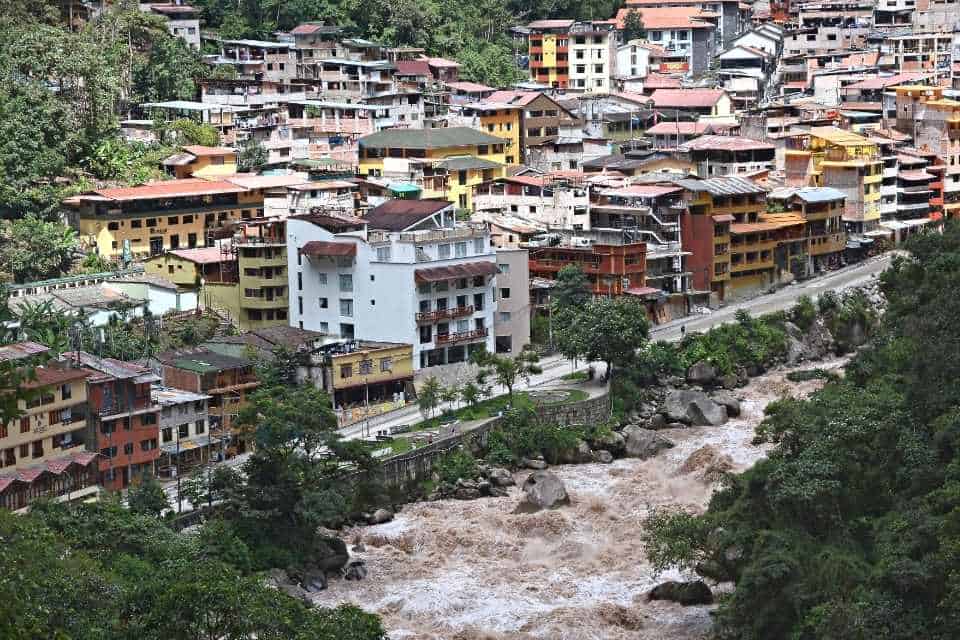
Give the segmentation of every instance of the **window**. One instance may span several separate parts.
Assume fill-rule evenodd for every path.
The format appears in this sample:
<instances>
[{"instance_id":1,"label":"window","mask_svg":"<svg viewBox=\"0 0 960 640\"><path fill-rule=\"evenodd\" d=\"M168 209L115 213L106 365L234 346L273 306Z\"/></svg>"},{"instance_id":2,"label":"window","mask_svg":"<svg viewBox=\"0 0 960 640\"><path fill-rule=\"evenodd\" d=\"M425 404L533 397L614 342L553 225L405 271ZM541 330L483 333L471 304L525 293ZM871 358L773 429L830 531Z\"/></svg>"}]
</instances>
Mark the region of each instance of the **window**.
<instances>
[{"instance_id":1,"label":"window","mask_svg":"<svg viewBox=\"0 0 960 640\"><path fill-rule=\"evenodd\" d=\"M457 321L457 325L456 325L458 333L463 333L469 331L469 320L462 319Z\"/></svg>"},{"instance_id":2,"label":"window","mask_svg":"<svg viewBox=\"0 0 960 640\"><path fill-rule=\"evenodd\" d=\"M359 362L358 371L360 375L370 375L373 371L373 361L370 359L365 359Z\"/></svg>"},{"instance_id":3,"label":"window","mask_svg":"<svg viewBox=\"0 0 960 640\"><path fill-rule=\"evenodd\" d=\"M205 433L206 429L206 425L204 420L197 420L195 423L195 433L199 435Z\"/></svg>"},{"instance_id":4,"label":"window","mask_svg":"<svg viewBox=\"0 0 960 640\"><path fill-rule=\"evenodd\" d=\"M386 246L384 247L377 247L377 260L383 262L389 261L391 258L391 247Z\"/></svg>"},{"instance_id":5,"label":"window","mask_svg":"<svg viewBox=\"0 0 960 640\"><path fill-rule=\"evenodd\" d=\"M179 220L177 216L171 216L167 218L167 221L168 225L175 225L179 224Z\"/></svg>"},{"instance_id":6,"label":"window","mask_svg":"<svg viewBox=\"0 0 960 640\"><path fill-rule=\"evenodd\" d=\"M346 317L352 317L353 313L353 301L350 299L342 299L339 301L340 309L340 315Z\"/></svg>"},{"instance_id":7,"label":"window","mask_svg":"<svg viewBox=\"0 0 960 640\"><path fill-rule=\"evenodd\" d=\"M20 432L21 434L25 433L29 433L30 429L29 417L21 417L20 422Z\"/></svg>"},{"instance_id":8,"label":"window","mask_svg":"<svg viewBox=\"0 0 960 640\"><path fill-rule=\"evenodd\" d=\"M320 297L318 300L319 308L322 309L327 309L328 307L328 298L324 297Z\"/></svg>"},{"instance_id":9,"label":"window","mask_svg":"<svg viewBox=\"0 0 960 640\"><path fill-rule=\"evenodd\" d=\"M140 441L140 446L142 451L146 452L157 448L157 443L156 439L148 439Z\"/></svg>"},{"instance_id":10,"label":"window","mask_svg":"<svg viewBox=\"0 0 960 640\"><path fill-rule=\"evenodd\" d=\"M117 451L117 447L115 446L100 449L100 455L106 458L111 458L116 457ZM26 445L21 445L21 457L24 457L26 454Z\"/></svg>"},{"instance_id":11,"label":"window","mask_svg":"<svg viewBox=\"0 0 960 640\"><path fill-rule=\"evenodd\" d=\"M353 280L351 274L339 274L339 290L342 292L353 292Z\"/></svg>"},{"instance_id":12,"label":"window","mask_svg":"<svg viewBox=\"0 0 960 640\"><path fill-rule=\"evenodd\" d=\"M475 276L473 280L473 286L476 287L481 287L485 286L485 281L484 276Z\"/></svg>"},{"instance_id":13,"label":"window","mask_svg":"<svg viewBox=\"0 0 960 640\"><path fill-rule=\"evenodd\" d=\"M509 299L511 293L510 288L500 288L500 298L503 299Z\"/></svg>"},{"instance_id":14,"label":"window","mask_svg":"<svg viewBox=\"0 0 960 640\"><path fill-rule=\"evenodd\" d=\"M456 288L459 289L463 289L468 288L469 284L469 280L466 278L461 278L457 280L456 284Z\"/></svg>"},{"instance_id":15,"label":"window","mask_svg":"<svg viewBox=\"0 0 960 640\"><path fill-rule=\"evenodd\" d=\"M156 414L149 413L141 415L141 425L153 425L157 423L157 418Z\"/></svg>"},{"instance_id":16,"label":"window","mask_svg":"<svg viewBox=\"0 0 960 640\"><path fill-rule=\"evenodd\" d=\"M182 424L178 426L178 438L185 438L189 437L189 424Z\"/></svg>"},{"instance_id":17,"label":"window","mask_svg":"<svg viewBox=\"0 0 960 640\"><path fill-rule=\"evenodd\" d=\"M420 336L419 337L420 344L426 344L432 342L432 327L428 325L426 326L421 326L419 329Z\"/></svg>"},{"instance_id":18,"label":"window","mask_svg":"<svg viewBox=\"0 0 960 640\"><path fill-rule=\"evenodd\" d=\"M474 295L474 302L473 304L475 311L482 311L484 307L484 293L479 293Z\"/></svg>"},{"instance_id":19,"label":"window","mask_svg":"<svg viewBox=\"0 0 960 640\"><path fill-rule=\"evenodd\" d=\"M576 65L575 70L576 68L576 73L580 74L584 74L585 72L586 66L584 65Z\"/></svg>"},{"instance_id":20,"label":"window","mask_svg":"<svg viewBox=\"0 0 960 640\"><path fill-rule=\"evenodd\" d=\"M341 378L349 378L353 376L352 369L352 363L350 363L341 365L340 370L340 374Z\"/></svg>"},{"instance_id":21,"label":"window","mask_svg":"<svg viewBox=\"0 0 960 640\"><path fill-rule=\"evenodd\" d=\"M392 358L388 357L380 358L380 372L392 372Z\"/></svg>"},{"instance_id":22,"label":"window","mask_svg":"<svg viewBox=\"0 0 960 640\"><path fill-rule=\"evenodd\" d=\"M134 452L134 447L133 443L125 443L124 446L124 454L127 455L132 455Z\"/></svg>"},{"instance_id":23,"label":"window","mask_svg":"<svg viewBox=\"0 0 960 640\"><path fill-rule=\"evenodd\" d=\"M29 447L26 443L19 446L19 458L26 458L29 454ZM115 454L115 446L113 450Z\"/></svg>"},{"instance_id":24,"label":"window","mask_svg":"<svg viewBox=\"0 0 960 640\"><path fill-rule=\"evenodd\" d=\"M438 259L446 259L450 257L451 253L451 248L450 244L442 244L438 246Z\"/></svg>"},{"instance_id":25,"label":"window","mask_svg":"<svg viewBox=\"0 0 960 640\"><path fill-rule=\"evenodd\" d=\"M467 242L457 242L455 245L455 253L456 257L460 258L462 257L466 257L467 253Z\"/></svg>"},{"instance_id":26,"label":"window","mask_svg":"<svg viewBox=\"0 0 960 640\"><path fill-rule=\"evenodd\" d=\"M1 426L0 424L0 438L4 438L8 437L8 427L6 424L2 424Z\"/></svg>"},{"instance_id":27,"label":"window","mask_svg":"<svg viewBox=\"0 0 960 640\"><path fill-rule=\"evenodd\" d=\"M328 332L329 334L329 323L327 322L320 322L319 332L327 334Z\"/></svg>"},{"instance_id":28,"label":"window","mask_svg":"<svg viewBox=\"0 0 960 640\"><path fill-rule=\"evenodd\" d=\"M303 283L302 272L298 272L297 275L297 284L298 290L302 291L303 285Z\"/></svg>"},{"instance_id":29,"label":"window","mask_svg":"<svg viewBox=\"0 0 960 640\"><path fill-rule=\"evenodd\" d=\"M594 68L595 73L601 73L601 75L604 71L604 65L602 64L596 64L595 63Z\"/></svg>"},{"instance_id":30,"label":"window","mask_svg":"<svg viewBox=\"0 0 960 640\"><path fill-rule=\"evenodd\" d=\"M510 322L511 318L511 313L509 312L500 312L499 315L499 320L502 322Z\"/></svg>"},{"instance_id":31,"label":"window","mask_svg":"<svg viewBox=\"0 0 960 640\"><path fill-rule=\"evenodd\" d=\"M161 432L162 442L165 443L172 441L172 427L164 427Z\"/></svg>"}]
</instances>

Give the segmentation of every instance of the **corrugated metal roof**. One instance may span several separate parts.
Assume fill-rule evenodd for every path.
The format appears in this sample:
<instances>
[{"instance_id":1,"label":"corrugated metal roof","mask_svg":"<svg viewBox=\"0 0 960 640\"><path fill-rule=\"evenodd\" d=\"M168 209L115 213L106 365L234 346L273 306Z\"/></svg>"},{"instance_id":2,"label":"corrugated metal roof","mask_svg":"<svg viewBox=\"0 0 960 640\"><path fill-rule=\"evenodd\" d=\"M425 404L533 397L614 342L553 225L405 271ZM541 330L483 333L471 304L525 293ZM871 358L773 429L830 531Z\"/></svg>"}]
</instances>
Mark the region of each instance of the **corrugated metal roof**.
<instances>
[{"instance_id":1,"label":"corrugated metal roof","mask_svg":"<svg viewBox=\"0 0 960 640\"><path fill-rule=\"evenodd\" d=\"M496 162L473 156L455 156L433 163L438 167L442 167L450 171L488 169L498 168L504 166Z\"/></svg>"},{"instance_id":2,"label":"corrugated metal roof","mask_svg":"<svg viewBox=\"0 0 960 640\"><path fill-rule=\"evenodd\" d=\"M349 242L309 241L301 248L300 252L304 255L315 257L355 257L357 252L356 244Z\"/></svg>"},{"instance_id":3,"label":"corrugated metal roof","mask_svg":"<svg viewBox=\"0 0 960 640\"><path fill-rule=\"evenodd\" d=\"M450 147L461 147L477 145L508 144L510 140L493 136L469 127L449 127L447 128L421 129L388 129L362 137L359 141L360 147L375 148L435 149Z\"/></svg>"},{"instance_id":4,"label":"corrugated metal roof","mask_svg":"<svg viewBox=\"0 0 960 640\"><path fill-rule=\"evenodd\" d=\"M753 182L736 176L722 176L703 180L691 179L676 180L675 183L692 191L705 191L715 196L753 194L766 193L765 189Z\"/></svg>"},{"instance_id":5,"label":"corrugated metal roof","mask_svg":"<svg viewBox=\"0 0 960 640\"><path fill-rule=\"evenodd\" d=\"M800 188L780 187L770 192L768 198L781 200L790 198L795 196L806 202L811 203L827 202L845 199L845 194L840 190L830 187L808 187Z\"/></svg>"},{"instance_id":6,"label":"corrugated metal roof","mask_svg":"<svg viewBox=\"0 0 960 640\"><path fill-rule=\"evenodd\" d=\"M415 270L415 279L418 283L431 282L484 275L494 275L497 271L497 266L492 262L485 262L476 262L456 264L447 266L419 269Z\"/></svg>"},{"instance_id":7,"label":"corrugated metal roof","mask_svg":"<svg viewBox=\"0 0 960 640\"><path fill-rule=\"evenodd\" d=\"M47 353L50 348L38 343L29 341L25 341L2 346L0 346L0 361L5 361L18 360L41 354Z\"/></svg>"}]
</instances>

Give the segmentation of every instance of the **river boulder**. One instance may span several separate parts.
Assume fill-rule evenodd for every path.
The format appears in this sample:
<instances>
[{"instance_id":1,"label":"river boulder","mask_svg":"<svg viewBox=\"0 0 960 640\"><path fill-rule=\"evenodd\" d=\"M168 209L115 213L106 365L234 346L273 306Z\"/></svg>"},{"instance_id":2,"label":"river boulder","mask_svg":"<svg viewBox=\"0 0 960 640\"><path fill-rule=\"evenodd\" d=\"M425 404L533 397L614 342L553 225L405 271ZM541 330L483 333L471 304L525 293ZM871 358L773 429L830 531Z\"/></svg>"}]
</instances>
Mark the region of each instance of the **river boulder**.
<instances>
[{"instance_id":1,"label":"river boulder","mask_svg":"<svg viewBox=\"0 0 960 640\"><path fill-rule=\"evenodd\" d=\"M712 593L707 585L702 581L679 582L669 581L656 586L648 593L647 600L666 600L676 602L684 606L712 604L713 600Z\"/></svg>"},{"instance_id":2,"label":"river boulder","mask_svg":"<svg viewBox=\"0 0 960 640\"><path fill-rule=\"evenodd\" d=\"M669 421L681 422L694 426L716 426L724 424L728 418L726 407L714 401L705 392L692 390L673 390L667 396L664 403L663 412Z\"/></svg>"},{"instance_id":3,"label":"river boulder","mask_svg":"<svg viewBox=\"0 0 960 640\"><path fill-rule=\"evenodd\" d=\"M717 376L717 369L712 365L705 361L698 361L689 367L686 374L686 379L688 383L703 386L708 386L713 384Z\"/></svg>"},{"instance_id":4,"label":"river boulder","mask_svg":"<svg viewBox=\"0 0 960 640\"><path fill-rule=\"evenodd\" d=\"M623 432L626 439L625 451L627 456L642 459L647 459L655 456L663 450L674 447L674 443L656 432L635 426L628 426Z\"/></svg>"},{"instance_id":5,"label":"river boulder","mask_svg":"<svg viewBox=\"0 0 960 640\"><path fill-rule=\"evenodd\" d=\"M741 404L738 398L728 391L717 391L709 395L710 399L726 408L728 417L738 417L741 413Z\"/></svg>"},{"instance_id":6,"label":"river boulder","mask_svg":"<svg viewBox=\"0 0 960 640\"><path fill-rule=\"evenodd\" d=\"M545 509L549 509L570 504L570 498L562 481L553 472L540 470L531 473L522 485L524 496L516 511L522 513L529 513Z\"/></svg>"},{"instance_id":7,"label":"river boulder","mask_svg":"<svg viewBox=\"0 0 960 640\"><path fill-rule=\"evenodd\" d=\"M380 508L373 512L367 520L370 525L382 524L390 521L394 518L394 514L390 509Z\"/></svg>"},{"instance_id":8,"label":"river boulder","mask_svg":"<svg viewBox=\"0 0 960 640\"><path fill-rule=\"evenodd\" d=\"M578 440L575 447L559 452L558 457L559 462L563 464L577 464L593 462L593 453L587 443L582 440Z\"/></svg>"},{"instance_id":9,"label":"river boulder","mask_svg":"<svg viewBox=\"0 0 960 640\"><path fill-rule=\"evenodd\" d=\"M515 482L513 476L507 469L499 467L494 467L489 469L488 475L487 477L491 484L497 487L515 486Z\"/></svg>"},{"instance_id":10,"label":"river boulder","mask_svg":"<svg viewBox=\"0 0 960 640\"><path fill-rule=\"evenodd\" d=\"M618 431L611 430L593 439L591 443L594 448L606 450L614 454L619 454L623 452L625 448L625 437Z\"/></svg>"}]
</instances>

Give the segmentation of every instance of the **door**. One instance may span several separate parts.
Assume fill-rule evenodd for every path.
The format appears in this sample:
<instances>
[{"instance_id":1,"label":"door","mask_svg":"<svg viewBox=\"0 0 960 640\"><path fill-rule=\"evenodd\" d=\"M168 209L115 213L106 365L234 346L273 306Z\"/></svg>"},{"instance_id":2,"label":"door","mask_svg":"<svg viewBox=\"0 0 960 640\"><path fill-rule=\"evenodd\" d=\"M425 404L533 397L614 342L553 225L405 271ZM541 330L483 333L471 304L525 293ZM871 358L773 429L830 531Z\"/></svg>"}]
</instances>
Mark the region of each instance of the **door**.
<instances>
[{"instance_id":1,"label":"door","mask_svg":"<svg viewBox=\"0 0 960 640\"><path fill-rule=\"evenodd\" d=\"M155 236L150 238L149 242L150 244L150 255L158 255L163 253L163 236Z\"/></svg>"}]
</instances>

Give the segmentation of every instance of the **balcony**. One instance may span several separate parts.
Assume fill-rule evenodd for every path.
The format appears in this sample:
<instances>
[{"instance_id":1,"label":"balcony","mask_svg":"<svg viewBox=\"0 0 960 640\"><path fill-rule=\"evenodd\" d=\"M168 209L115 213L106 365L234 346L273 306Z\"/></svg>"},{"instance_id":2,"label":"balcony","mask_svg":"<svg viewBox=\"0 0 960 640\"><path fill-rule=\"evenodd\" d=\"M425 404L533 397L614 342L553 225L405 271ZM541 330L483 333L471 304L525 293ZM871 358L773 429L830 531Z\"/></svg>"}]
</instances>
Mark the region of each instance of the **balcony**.
<instances>
[{"instance_id":1,"label":"balcony","mask_svg":"<svg viewBox=\"0 0 960 640\"><path fill-rule=\"evenodd\" d=\"M436 335L436 345L442 345L455 344L472 341L488 337L488 328L483 328L464 332L443 334Z\"/></svg>"},{"instance_id":2,"label":"balcony","mask_svg":"<svg viewBox=\"0 0 960 640\"><path fill-rule=\"evenodd\" d=\"M416 314L416 322L419 324L429 324L444 320L462 317L472 315L475 309L473 305L465 306L427 312L420 312Z\"/></svg>"}]
</instances>

